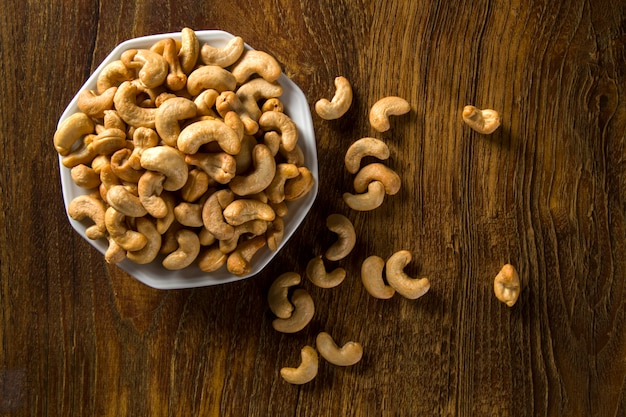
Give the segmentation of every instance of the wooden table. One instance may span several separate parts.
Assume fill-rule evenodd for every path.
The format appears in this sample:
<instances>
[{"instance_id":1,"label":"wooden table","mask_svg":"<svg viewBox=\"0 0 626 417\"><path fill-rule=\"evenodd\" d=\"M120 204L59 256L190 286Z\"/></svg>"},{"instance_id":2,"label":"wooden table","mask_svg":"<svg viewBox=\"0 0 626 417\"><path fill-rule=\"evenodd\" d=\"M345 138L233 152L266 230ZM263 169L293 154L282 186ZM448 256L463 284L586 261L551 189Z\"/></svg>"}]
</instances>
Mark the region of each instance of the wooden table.
<instances>
[{"instance_id":1,"label":"wooden table","mask_svg":"<svg viewBox=\"0 0 626 417\"><path fill-rule=\"evenodd\" d=\"M3 1L0 31L1 120L0 227L0 414L15 416L582 416L617 416L626 414L626 3L615 0L502 1L248 2L58 0L40 3ZM239 283L194 289L164 291L145 286L110 264L73 230L67 221L52 137L62 111L95 67L121 41L141 35L179 31L183 28L225 30L243 37L251 46L273 54L314 106L316 99L333 96L335 76L346 75L355 90L350 111L340 120L325 121L313 114L320 171L320 192L312 212L275 260L257 276ZM347 279L335 289L322 289L302 280L317 305L315 317L303 331L292 335L275 332L266 299L269 286L278 275L291 270L303 274L308 260L324 251L336 238L323 224L330 213L341 213L352 219L359 241L349 257L333 264L347 269ZM343 166L343 155L352 142L367 135L385 140L392 153L386 163L402 176L402 190L371 212L354 212L343 203L341 193L352 190L352 177ZM405 270L410 276L428 275L432 288L423 298L378 300L365 291L360 279L360 264L369 254L386 257L404 248L415 256ZM361 341L365 354L357 366L341 368L320 360L317 378L302 386L289 385L278 375L282 367L299 365L301 347L313 344L319 331L329 331L339 342ZM412 106L410 114L393 119L390 131L378 134L368 125L367 112L375 101L390 94L406 98ZM494 297L493 278L506 262L516 265L524 286L519 301L511 309ZM503 125L492 135L480 135L462 123L461 112L466 103L500 111Z\"/></svg>"}]
</instances>

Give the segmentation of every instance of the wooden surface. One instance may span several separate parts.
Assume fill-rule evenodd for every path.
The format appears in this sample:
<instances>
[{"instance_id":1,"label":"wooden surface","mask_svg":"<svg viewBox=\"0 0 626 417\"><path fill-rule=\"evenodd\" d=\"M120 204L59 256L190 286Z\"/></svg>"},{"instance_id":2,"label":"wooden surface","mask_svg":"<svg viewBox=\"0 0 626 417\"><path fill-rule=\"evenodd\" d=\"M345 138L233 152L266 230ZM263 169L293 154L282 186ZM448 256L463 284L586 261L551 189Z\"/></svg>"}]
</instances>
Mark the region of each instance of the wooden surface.
<instances>
[{"instance_id":1,"label":"wooden surface","mask_svg":"<svg viewBox=\"0 0 626 417\"><path fill-rule=\"evenodd\" d=\"M228 1L54 1L39 3L2 0L0 4L0 167L0 415L22 416L621 416L626 412L626 3L617 0L473 1ZM320 192L313 211L276 260L257 276L239 283L191 290L162 291L144 286L110 264L71 228L66 218L52 137L60 114L83 82L117 43L136 36L181 30L185 26L195 29L222 29L241 36L252 46L273 54L313 104L319 97L332 97L334 76L345 75L354 86L354 103L345 118L329 122L313 115L320 161ZM348 258L335 264L346 268L348 276L338 288L324 290L302 282L316 302L316 313L310 325L295 336L276 333L266 301L268 286L283 271L303 272L307 261L324 250L336 237L323 226L326 216L334 211L347 215L355 225L359 242ZM352 190L352 177L343 167L343 153L353 141L366 135L385 139L392 152L387 164L402 176L402 190L373 212L355 213L342 204L341 193ZM363 258L375 254L385 257L403 248L416 256L405 272L430 276L431 290L421 299L376 300L363 289L358 271ZM321 361L317 378L305 386L292 386L280 379L279 369L300 363L300 349L324 329L341 341L357 340L365 347L363 361L345 369ZM412 104L411 114L395 119L388 133L374 133L367 121L368 108L386 95L401 95ZM493 296L493 277L507 261L517 266L525 287L517 304L509 309ZM501 111L502 127L491 136L477 135L461 122L461 110L466 103Z\"/></svg>"}]
</instances>

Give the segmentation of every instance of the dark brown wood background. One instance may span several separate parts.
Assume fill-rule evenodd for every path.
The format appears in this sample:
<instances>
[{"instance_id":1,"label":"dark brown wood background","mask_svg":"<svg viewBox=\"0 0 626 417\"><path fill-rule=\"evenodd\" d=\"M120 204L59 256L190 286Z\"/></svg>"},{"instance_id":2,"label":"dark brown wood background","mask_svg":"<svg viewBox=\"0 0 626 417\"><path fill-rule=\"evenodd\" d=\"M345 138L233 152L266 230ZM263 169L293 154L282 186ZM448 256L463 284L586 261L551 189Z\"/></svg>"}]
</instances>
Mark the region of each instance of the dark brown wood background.
<instances>
[{"instance_id":1,"label":"dark brown wood background","mask_svg":"<svg viewBox=\"0 0 626 417\"><path fill-rule=\"evenodd\" d=\"M338 1L162 1L90 0L35 2L1 0L0 21L0 414L17 416L624 416L626 408L626 3L618 0ZM260 275L239 283L191 290L160 291L145 286L104 261L102 256L71 229L65 215L52 136L61 112L99 62L120 42L136 36L181 30L185 26L195 29L222 29L241 36L253 47L272 53L313 104L319 98L333 96L333 77L344 74L354 85L354 104L345 118L329 122L313 116L320 162L320 192L313 211L280 255ZM273 330L265 293L276 275L291 270L303 273L307 261L331 244L335 236L324 229L325 216L335 211L349 216L358 234L357 248L341 264L349 273L344 284L326 291L304 282L318 308L311 325L296 335L282 335ZM390 166L402 176L402 190L374 212L353 213L342 202L341 193L351 190L351 176L343 167L343 154L351 142L366 135L383 138L391 148ZM416 255L406 272L430 276L432 290L420 300L376 300L365 291L359 279L360 262L372 253L385 257L403 248ZM321 362L317 379L304 386L290 386L279 377L280 367L298 365L300 349L324 329L341 341L356 340L364 344L365 358L354 367L340 368ZM394 119L391 132L376 135L367 122L368 108L385 95L401 95L413 105L409 115ZM513 309L495 300L492 279L506 261L518 267L525 288ZM460 110L467 104L500 110L503 126L491 136L479 136L461 123Z\"/></svg>"}]
</instances>

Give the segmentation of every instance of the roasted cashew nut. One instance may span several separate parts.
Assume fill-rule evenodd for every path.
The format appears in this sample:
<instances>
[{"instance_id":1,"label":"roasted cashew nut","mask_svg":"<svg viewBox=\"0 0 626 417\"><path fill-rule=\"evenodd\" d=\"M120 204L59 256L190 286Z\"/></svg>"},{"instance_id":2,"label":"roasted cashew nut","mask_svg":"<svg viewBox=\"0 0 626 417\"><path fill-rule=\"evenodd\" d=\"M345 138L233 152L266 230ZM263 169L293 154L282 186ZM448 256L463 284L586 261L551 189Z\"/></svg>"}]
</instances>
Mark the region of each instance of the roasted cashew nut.
<instances>
[{"instance_id":1,"label":"roasted cashew nut","mask_svg":"<svg viewBox=\"0 0 626 417\"><path fill-rule=\"evenodd\" d=\"M240 196L246 196L259 193L267 188L272 182L276 173L276 162L269 148L263 144L258 144L253 148L252 152L253 170L245 175L238 175L233 178L228 185L233 192ZM236 161L233 159L235 164L236 169Z\"/></svg>"},{"instance_id":2,"label":"roasted cashew nut","mask_svg":"<svg viewBox=\"0 0 626 417\"><path fill-rule=\"evenodd\" d=\"M364 193L367 189L369 184L373 181L380 181L384 186L386 194L390 195L394 195L398 193L401 187L401 179L397 173L387 166L381 163L371 163L360 169L356 175L353 181L354 188L357 193Z\"/></svg>"},{"instance_id":3,"label":"roasted cashew nut","mask_svg":"<svg viewBox=\"0 0 626 417\"><path fill-rule=\"evenodd\" d=\"M288 319L292 314L294 307L288 298L289 292L291 288L301 284L301 276L295 272L285 272L275 279L272 283L269 289L267 298L269 307L273 314L282 319Z\"/></svg>"},{"instance_id":4,"label":"roasted cashew nut","mask_svg":"<svg viewBox=\"0 0 626 417\"><path fill-rule=\"evenodd\" d=\"M343 116L349 109L352 103L353 95L352 88L349 81L344 76L337 76L334 81L336 91L331 101L325 98L318 100L315 104L315 111L322 119L329 120L337 119Z\"/></svg>"},{"instance_id":5,"label":"roasted cashew nut","mask_svg":"<svg viewBox=\"0 0 626 417\"><path fill-rule=\"evenodd\" d=\"M390 154L390 150L386 143L379 139L370 137L364 137L354 142L347 150L344 160L346 169L352 174L356 174L359 170L362 159L368 156L373 156L380 160L385 160L389 158Z\"/></svg>"},{"instance_id":6,"label":"roasted cashew nut","mask_svg":"<svg viewBox=\"0 0 626 417\"><path fill-rule=\"evenodd\" d=\"M254 50L245 50L241 55L238 61L231 66L231 73L235 78L238 85L242 84L255 74L269 82L273 82L277 80L281 74L282 70L279 64L274 57L264 51Z\"/></svg>"},{"instance_id":7,"label":"roasted cashew nut","mask_svg":"<svg viewBox=\"0 0 626 417\"><path fill-rule=\"evenodd\" d=\"M229 40L225 46L221 48L214 47L206 43L200 48L200 60L206 65L216 65L225 68L230 66L238 60L244 51L245 46L243 38L236 36Z\"/></svg>"},{"instance_id":8,"label":"roasted cashew nut","mask_svg":"<svg viewBox=\"0 0 626 417\"><path fill-rule=\"evenodd\" d=\"M254 220L235 226L234 234L231 238L219 241L219 247L222 252L229 253L236 249L242 235L251 236L261 236L268 230L268 222L261 220Z\"/></svg>"},{"instance_id":9,"label":"roasted cashew nut","mask_svg":"<svg viewBox=\"0 0 626 417\"><path fill-rule=\"evenodd\" d=\"M211 89L206 89L197 95L193 100L196 105L197 111L197 116L209 116L213 117L216 116L215 112L213 108L216 102L217 98L220 94L217 90Z\"/></svg>"},{"instance_id":10,"label":"roasted cashew nut","mask_svg":"<svg viewBox=\"0 0 626 417\"><path fill-rule=\"evenodd\" d=\"M166 176L159 172L149 171L145 171L138 182L138 197L142 205L150 215L156 218L163 218L167 216L168 212L168 208L164 200L161 196L163 189L163 184L166 180Z\"/></svg>"},{"instance_id":11,"label":"roasted cashew nut","mask_svg":"<svg viewBox=\"0 0 626 417\"><path fill-rule=\"evenodd\" d=\"M191 169L188 175L188 179L186 183L180 191L181 197L188 202L194 202L201 198L208 190L211 183L211 179L208 174L200 169Z\"/></svg>"},{"instance_id":12,"label":"roasted cashew nut","mask_svg":"<svg viewBox=\"0 0 626 417\"><path fill-rule=\"evenodd\" d=\"M269 204L259 200L251 198L240 199L236 199L225 207L223 211L223 216L227 223L233 226L237 226L252 220L256 220L273 221L275 218L275 212Z\"/></svg>"},{"instance_id":13,"label":"roasted cashew nut","mask_svg":"<svg viewBox=\"0 0 626 417\"><path fill-rule=\"evenodd\" d=\"M126 216L121 213L111 206L105 212L105 224L110 237L122 248L127 251L136 251L142 249L147 243L147 238L142 234L129 228L126 224Z\"/></svg>"},{"instance_id":14,"label":"roasted cashew nut","mask_svg":"<svg viewBox=\"0 0 626 417\"><path fill-rule=\"evenodd\" d=\"M187 86L187 90L191 96L196 96L202 91L208 89L213 89L219 92L236 90L236 80L232 73L222 67L214 65L207 65L196 68L188 75Z\"/></svg>"},{"instance_id":15,"label":"roasted cashew nut","mask_svg":"<svg viewBox=\"0 0 626 417\"><path fill-rule=\"evenodd\" d=\"M84 164L79 164L71 168L70 173L72 179L76 185L82 188L89 189L98 187L100 184L100 178L99 174L95 172L92 168Z\"/></svg>"},{"instance_id":16,"label":"roasted cashew nut","mask_svg":"<svg viewBox=\"0 0 626 417\"><path fill-rule=\"evenodd\" d=\"M186 202L181 202L174 207L174 215L176 220L182 225L187 227L196 228L203 226L202 212L203 206L202 204Z\"/></svg>"},{"instance_id":17,"label":"roasted cashew nut","mask_svg":"<svg viewBox=\"0 0 626 417\"><path fill-rule=\"evenodd\" d=\"M395 293L395 289L384 282L383 275L385 264L385 260L379 256L373 255L368 257L363 261L361 269L361 279L364 287L369 294L378 299L390 299Z\"/></svg>"},{"instance_id":18,"label":"roasted cashew nut","mask_svg":"<svg viewBox=\"0 0 626 417\"><path fill-rule=\"evenodd\" d=\"M284 333L295 333L305 328L311 320L315 312L315 308L313 300L309 293L305 289L297 288L293 292L291 299L294 309L291 315L287 318L277 318L273 320L272 325L275 330Z\"/></svg>"},{"instance_id":19,"label":"roasted cashew nut","mask_svg":"<svg viewBox=\"0 0 626 417\"><path fill-rule=\"evenodd\" d=\"M409 299L416 299L427 293L430 287L429 281L427 277L415 278L409 277L403 270L406 265L412 260L412 256L410 252L405 250L400 250L392 255L386 262L386 274L387 282L402 296Z\"/></svg>"},{"instance_id":20,"label":"roasted cashew nut","mask_svg":"<svg viewBox=\"0 0 626 417\"><path fill-rule=\"evenodd\" d=\"M257 236L250 239L242 241L238 246L236 250L230 253L226 262L227 270L234 275L242 276L250 272L252 266L251 261L254 256L260 249L266 245L266 240L264 236Z\"/></svg>"},{"instance_id":21,"label":"roasted cashew nut","mask_svg":"<svg viewBox=\"0 0 626 417\"><path fill-rule=\"evenodd\" d=\"M77 141L83 136L94 132L95 125L91 118L84 113L80 112L76 112L60 123L54 135L53 140L56 151L63 156L68 155Z\"/></svg>"},{"instance_id":22,"label":"roasted cashew nut","mask_svg":"<svg viewBox=\"0 0 626 417\"><path fill-rule=\"evenodd\" d=\"M462 114L463 121L475 131L482 134L492 134L500 125L500 115L496 110L486 109L481 110L474 106L469 105L464 107Z\"/></svg>"},{"instance_id":23,"label":"roasted cashew nut","mask_svg":"<svg viewBox=\"0 0 626 417\"><path fill-rule=\"evenodd\" d=\"M118 128L107 128L102 130L94 137L90 146L95 153L101 155L109 155L120 149L124 148L127 144L125 131Z\"/></svg>"},{"instance_id":24,"label":"roasted cashew nut","mask_svg":"<svg viewBox=\"0 0 626 417\"><path fill-rule=\"evenodd\" d=\"M189 165L197 166L200 169L216 182L220 184L228 184L236 175L236 158L224 152L210 152L208 153L198 153L185 156L185 162Z\"/></svg>"},{"instance_id":25,"label":"roasted cashew nut","mask_svg":"<svg viewBox=\"0 0 626 417\"><path fill-rule=\"evenodd\" d=\"M359 194L354 194L346 192L342 196L345 203L352 209L358 211L371 211L381 206L384 200L386 194L384 185L381 181L374 180L367 185L367 192Z\"/></svg>"},{"instance_id":26,"label":"roasted cashew nut","mask_svg":"<svg viewBox=\"0 0 626 417\"><path fill-rule=\"evenodd\" d=\"M331 364L338 366L350 366L354 365L360 361L363 355L363 349L361 343L350 341L346 343L341 347L338 346L329 333L325 332L320 332L316 338L316 347L322 357Z\"/></svg>"},{"instance_id":27,"label":"roasted cashew nut","mask_svg":"<svg viewBox=\"0 0 626 417\"><path fill-rule=\"evenodd\" d=\"M271 223L266 233L267 244L269 249L272 251L277 251L279 246L282 241L284 237L284 220L280 217L276 217ZM280 216L280 213L276 212L276 208L272 207L276 213L277 216Z\"/></svg>"},{"instance_id":28,"label":"roasted cashew nut","mask_svg":"<svg viewBox=\"0 0 626 417\"><path fill-rule=\"evenodd\" d=\"M81 221L86 218L89 218L94 224L88 227L85 231L86 236L90 239L95 240L106 237L107 233L107 230L105 222L105 214L106 208L103 201L98 198L87 195L82 195L73 199L68 206L68 213L71 218L78 221Z\"/></svg>"},{"instance_id":29,"label":"roasted cashew nut","mask_svg":"<svg viewBox=\"0 0 626 417\"><path fill-rule=\"evenodd\" d=\"M114 96L114 105L119 115L128 125L136 127L142 127L155 128L155 122L156 108L152 108L140 107L136 102L136 98L138 94L138 87L135 83L128 81L124 81L119 86Z\"/></svg>"},{"instance_id":30,"label":"roasted cashew nut","mask_svg":"<svg viewBox=\"0 0 626 417\"><path fill-rule=\"evenodd\" d=\"M167 270L178 270L186 268L195 261L200 251L200 244L198 236L194 231L187 229L181 229L175 233L175 237L178 244L178 249L168 255L163 259L162 264Z\"/></svg>"},{"instance_id":31,"label":"roasted cashew nut","mask_svg":"<svg viewBox=\"0 0 626 417\"><path fill-rule=\"evenodd\" d=\"M286 180L284 186L285 201L293 201L301 198L308 194L308 193L315 185L315 179L310 171L307 167L301 166L297 169L299 170L299 175L293 178Z\"/></svg>"},{"instance_id":32,"label":"roasted cashew nut","mask_svg":"<svg viewBox=\"0 0 626 417\"><path fill-rule=\"evenodd\" d=\"M189 74L193 69L198 61L200 47L198 39L194 30L186 27L181 30L181 46L178 55L181 67L185 74Z\"/></svg>"},{"instance_id":33,"label":"roasted cashew nut","mask_svg":"<svg viewBox=\"0 0 626 417\"><path fill-rule=\"evenodd\" d=\"M274 177L267 187L265 191L270 202L277 204L283 202L285 198L285 192L284 187L287 180L297 177L300 173L296 165L287 163L281 163L276 166L276 168Z\"/></svg>"},{"instance_id":34,"label":"roasted cashew nut","mask_svg":"<svg viewBox=\"0 0 626 417\"><path fill-rule=\"evenodd\" d=\"M343 282L346 276L345 268L339 267L329 272L326 269L322 256L316 256L309 261L306 268L306 275L311 282L318 287L327 289L328 288L334 288Z\"/></svg>"},{"instance_id":35,"label":"roasted cashew nut","mask_svg":"<svg viewBox=\"0 0 626 417\"><path fill-rule=\"evenodd\" d=\"M241 150L241 141L237 133L230 127L221 120L213 119L208 120L202 120L191 124L185 127L180 133L177 140L177 145L180 150L187 154L195 154L202 145L212 142L217 142L221 149L225 152L231 155L236 155Z\"/></svg>"},{"instance_id":36,"label":"roasted cashew nut","mask_svg":"<svg viewBox=\"0 0 626 417\"><path fill-rule=\"evenodd\" d=\"M93 90L82 90L77 97L77 105L80 111L93 118L103 118L105 110L111 110L113 107L113 99L118 87L113 86L107 89L101 94L97 94L97 92Z\"/></svg>"},{"instance_id":37,"label":"roasted cashew nut","mask_svg":"<svg viewBox=\"0 0 626 417\"><path fill-rule=\"evenodd\" d=\"M258 121L260 127L266 131L276 131L280 133L282 147L287 151L292 151L296 146L298 139L298 132L297 127L291 118L284 113L273 111L269 111L262 114Z\"/></svg>"},{"instance_id":38,"label":"roasted cashew nut","mask_svg":"<svg viewBox=\"0 0 626 417\"><path fill-rule=\"evenodd\" d=\"M161 86L164 82L169 72L169 67L168 63L162 55L148 49L131 49L122 53L121 58L126 67L138 70L138 75L139 79L144 86L149 89Z\"/></svg>"},{"instance_id":39,"label":"roasted cashew nut","mask_svg":"<svg viewBox=\"0 0 626 417\"><path fill-rule=\"evenodd\" d=\"M328 215L326 222L327 228L338 235L338 240L327 249L324 255L328 260L335 261L345 258L353 249L356 243L356 235L354 227L351 221L346 216L336 213Z\"/></svg>"},{"instance_id":40,"label":"roasted cashew nut","mask_svg":"<svg viewBox=\"0 0 626 417\"><path fill-rule=\"evenodd\" d=\"M223 240L232 238L234 234L234 226L226 222L223 215L223 211L230 203L234 201L234 194L228 189L222 189L211 194L204 204L202 214L203 222L206 229L218 239Z\"/></svg>"},{"instance_id":41,"label":"roasted cashew nut","mask_svg":"<svg viewBox=\"0 0 626 417\"><path fill-rule=\"evenodd\" d=\"M161 248L162 238L161 234L159 233L153 220L152 220L147 217L141 217L136 219L136 228L138 232L144 235L147 239L147 243L143 248L137 251L129 251L125 254L127 258L137 264L146 264L155 260Z\"/></svg>"},{"instance_id":42,"label":"roasted cashew nut","mask_svg":"<svg viewBox=\"0 0 626 417\"><path fill-rule=\"evenodd\" d=\"M285 367L281 368L280 373L281 377L287 382L291 384L298 385L306 384L307 383L314 379L318 372L318 357L317 353L313 347L307 345L301 349L301 363L297 368L291 367Z\"/></svg>"},{"instance_id":43,"label":"roasted cashew nut","mask_svg":"<svg viewBox=\"0 0 626 417\"><path fill-rule=\"evenodd\" d=\"M496 276L494 280L494 292L498 300L504 303L509 307L513 307L519 297L521 290L521 285L519 275L514 267L510 264L505 264Z\"/></svg>"},{"instance_id":44,"label":"roasted cashew nut","mask_svg":"<svg viewBox=\"0 0 626 417\"><path fill-rule=\"evenodd\" d=\"M236 94L240 101L245 111L253 119L258 121L263 111L259 107L258 102L265 99L277 98L283 94L283 88L278 82L269 82L262 78L255 78L243 84L237 89Z\"/></svg>"},{"instance_id":45,"label":"roasted cashew nut","mask_svg":"<svg viewBox=\"0 0 626 417\"><path fill-rule=\"evenodd\" d=\"M177 91L181 90L185 87L187 80L187 75L183 70L178 55L178 51L177 42L172 38L167 38L158 42L151 47L150 50L162 55L168 65L168 73L165 79L165 86L172 91Z\"/></svg>"},{"instance_id":46,"label":"roasted cashew nut","mask_svg":"<svg viewBox=\"0 0 626 417\"><path fill-rule=\"evenodd\" d=\"M388 96L377 101L371 108L369 114L369 121L371 126L378 132L384 132L390 129L390 116L399 116L410 112L411 108L410 104L403 98L395 96Z\"/></svg>"},{"instance_id":47,"label":"roasted cashew nut","mask_svg":"<svg viewBox=\"0 0 626 417\"><path fill-rule=\"evenodd\" d=\"M130 192L124 185L115 185L108 189L106 196L107 203L119 212L128 217L143 217L148 213L140 201L139 197Z\"/></svg>"},{"instance_id":48,"label":"roasted cashew nut","mask_svg":"<svg viewBox=\"0 0 626 417\"><path fill-rule=\"evenodd\" d=\"M167 177L163 184L164 189L170 191L175 191L181 189L186 183L188 176L188 167L181 152L172 147L164 145L146 149L142 152L140 162L142 167L147 170L163 173Z\"/></svg>"},{"instance_id":49,"label":"roasted cashew nut","mask_svg":"<svg viewBox=\"0 0 626 417\"><path fill-rule=\"evenodd\" d=\"M96 90L98 94L103 94L104 92L112 87L117 87L124 82L133 80L135 77L135 73L134 69L129 68L120 60L115 60L105 66L100 72L97 77L96 84Z\"/></svg>"},{"instance_id":50,"label":"roasted cashew nut","mask_svg":"<svg viewBox=\"0 0 626 417\"><path fill-rule=\"evenodd\" d=\"M155 116L155 127L157 132L163 141L168 145L173 147L177 145L177 140L181 130L179 121L186 119L190 119L196 116L197 112L196 104L192 101L183 97L177 97L166 100L161 106L157 108Z\"/></svg>"},{"instance_id":51,"label":"roasted cashew nut","mask_svg":"<svg viewBox=\"0 0 626 417\"><path fill-rule=\"evenodd\" d=\"M217 246L210 246L210 247L201 252L197 260L198 266L202 271L207 272L212 272L217 270L227 263L228 254L223 253Z\"/></svg>"}]
</instances>

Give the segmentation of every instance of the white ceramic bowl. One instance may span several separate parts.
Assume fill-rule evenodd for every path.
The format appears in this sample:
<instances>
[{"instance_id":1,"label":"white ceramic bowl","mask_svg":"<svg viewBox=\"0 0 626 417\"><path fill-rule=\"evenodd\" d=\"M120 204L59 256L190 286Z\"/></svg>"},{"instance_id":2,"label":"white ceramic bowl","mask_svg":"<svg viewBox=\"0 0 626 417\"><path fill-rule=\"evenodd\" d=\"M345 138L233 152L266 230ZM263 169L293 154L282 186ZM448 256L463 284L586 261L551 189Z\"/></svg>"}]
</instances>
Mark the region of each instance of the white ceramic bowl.
<instances>
[{"instance_id":1,"label":"white ceramic bowl","mask_svg":"<svg viewBox=\"0 0 626 417\"><path fill-rule=\"evenodd\" d=\"M194 265L180 271L171 271L164 268L161 264L162 257L149 264L140 265L126 259L116 265L146 285L160 289L177 289L208 286L236 281L248 278L260 272L276 255L287 242L302 222L310 210L317 195L319 182L316 143L309 105L305 96L298 86L282 73L278 81L282 85L284 92L281 98L286 112L297 125L299 136L298 143L304 153L306 166L311 171L316 183L313 189L303 198L288 203L289 211L284 218L284 237L277 251L271 251L266 246L256 253L252 261L252 268L249 274L241 276L230 274L225 267L210 273L204 272ZM95 89L97 77L102 68L112 61L119 59L124 50L133 49L148 48L158 41L167 38L180 39L180 33L167 33L136 38L122 42L108 55L80 89ZM60 163L62 159L59 155L59 165L63 196L66 209L73 198L88 192L75 185L70 175L70 170ZM216 47L223 47L235 35L222 31L207 30L195 32L201 44L208 43ZM93 240L86 237L85 231L89 224L75 220L68 216L69 222L80 235L104 255L109 243L105 239ZM72 114L78 112L77 95L71 101L59 120L59 124ZM247 49L252 49L248 44Z\"/></svg>"}]
</instances>

